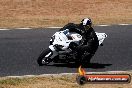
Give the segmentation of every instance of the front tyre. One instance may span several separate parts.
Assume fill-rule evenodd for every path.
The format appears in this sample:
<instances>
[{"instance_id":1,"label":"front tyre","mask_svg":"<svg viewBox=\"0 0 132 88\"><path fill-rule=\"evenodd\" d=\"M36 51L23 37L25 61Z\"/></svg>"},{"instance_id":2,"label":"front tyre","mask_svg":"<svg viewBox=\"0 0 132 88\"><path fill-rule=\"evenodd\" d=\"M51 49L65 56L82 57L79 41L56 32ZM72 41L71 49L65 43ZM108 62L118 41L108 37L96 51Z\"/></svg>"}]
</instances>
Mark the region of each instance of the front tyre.
<instances>
[{"instance_id":1,"label":"front tyre","mask_svg":"<svg viewBox=\"0 0 132 88\"><path fill-rule=\"evenodd\" d=\"M40 55L37 60L37 62L39 65L40 66L46 65L50 63L52 60L50 57L52 56L53 52L48 48L44 50Z\"/></svg>"}]
</instances>

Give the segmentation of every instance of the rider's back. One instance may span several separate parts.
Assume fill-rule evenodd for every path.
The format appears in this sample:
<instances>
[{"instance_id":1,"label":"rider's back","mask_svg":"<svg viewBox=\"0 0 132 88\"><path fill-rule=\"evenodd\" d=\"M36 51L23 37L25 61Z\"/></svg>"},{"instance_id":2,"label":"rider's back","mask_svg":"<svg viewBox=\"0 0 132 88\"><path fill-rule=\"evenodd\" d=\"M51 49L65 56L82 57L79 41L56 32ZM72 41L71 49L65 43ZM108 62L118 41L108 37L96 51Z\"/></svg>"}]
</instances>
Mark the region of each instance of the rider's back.
<instances>
[{"instance_id":1,"label":"rider's back","mask_svg":"<svg viewBox=\"0 0 132 88\"><path fill-rule=\"evenodd\" d=\"M68 29L69 29L69 32L75 32L81 34L80 28L79 30L78 28L78 24L70 23L67 24L62 28L58 31L62 31Z\"/></svg>"}]
</instances>

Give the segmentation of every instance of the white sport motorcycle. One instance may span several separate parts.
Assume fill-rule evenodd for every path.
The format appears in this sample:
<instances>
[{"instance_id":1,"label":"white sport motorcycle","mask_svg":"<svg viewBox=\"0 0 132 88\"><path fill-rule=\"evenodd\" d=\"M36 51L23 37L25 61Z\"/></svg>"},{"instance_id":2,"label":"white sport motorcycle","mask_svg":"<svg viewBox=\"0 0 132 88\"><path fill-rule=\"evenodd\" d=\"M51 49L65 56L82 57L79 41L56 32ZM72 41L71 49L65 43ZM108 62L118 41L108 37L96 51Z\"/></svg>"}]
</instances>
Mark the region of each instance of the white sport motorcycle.
<instances>
[{"instance_id":1,"label":"white sport motorcycle","mask_svg":"<svg viewBox=\"0 0 132 88\"><path fill-rule=\"evenodd\" d=\"M76 57L77 52L75 52L68 46L72 43L75 43L76 45L80 45L82 38L83 37L79 34L74 32L69 32L67 28L66 30L57 32L52 36L50 40L50 44L48 48L43 51L40 55L37 60L37 62L39 65L40 66L49 64L51 62L58 63L67 62L65 63L75 62L76 64L76 60L78 62L77 58ZM103 44L104 39L108 36L104 33L100 33L96 32L97 38L98 36L99 44L101 47ZM89 58L88 59L89 61Z\"/></svg>"}]
</instances>

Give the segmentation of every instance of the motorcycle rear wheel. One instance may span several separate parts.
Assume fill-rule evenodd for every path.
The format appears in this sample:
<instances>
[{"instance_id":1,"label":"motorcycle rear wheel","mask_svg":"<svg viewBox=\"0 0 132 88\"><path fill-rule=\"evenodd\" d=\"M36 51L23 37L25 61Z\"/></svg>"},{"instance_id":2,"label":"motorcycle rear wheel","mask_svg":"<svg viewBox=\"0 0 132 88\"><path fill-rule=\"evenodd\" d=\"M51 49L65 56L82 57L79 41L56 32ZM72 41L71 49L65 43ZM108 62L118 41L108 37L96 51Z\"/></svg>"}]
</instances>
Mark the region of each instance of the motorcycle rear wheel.
<instances>
[{"instance_id":1,"label":"motorcycle rear wheel","mask_svg":"<svg viewBox=\"0 0 132 88\"><path fill-rule=\"evenodd\" d=\"M50 57L52 55L52 51L48 48L44 50L40 55L37 60L37 62L39 65L40 66L46 65L50 63L52 60ZM48 57L44 57L49 54L50 52L51 53Z\"/></svg>"}]
</instances>

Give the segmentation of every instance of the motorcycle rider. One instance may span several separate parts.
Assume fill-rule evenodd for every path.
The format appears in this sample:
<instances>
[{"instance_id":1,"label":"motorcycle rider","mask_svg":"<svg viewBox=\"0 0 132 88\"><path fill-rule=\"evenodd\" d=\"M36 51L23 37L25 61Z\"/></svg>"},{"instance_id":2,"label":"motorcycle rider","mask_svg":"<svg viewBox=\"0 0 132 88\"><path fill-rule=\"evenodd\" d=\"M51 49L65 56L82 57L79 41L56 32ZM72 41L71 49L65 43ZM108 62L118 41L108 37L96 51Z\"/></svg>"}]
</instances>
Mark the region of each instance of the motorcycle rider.
<instances>
[{"instance_id":1,"label":"motorcycle rider","mask_svg":"<svg viewBox=\"0 0 132 88\"><path fill-rule=\"evenodd\" d=\"M70 48L76 51L77 51L78 55L77 53L77 58L80 60L81 57L81 61L86 62L90 62L91 57L95 54L96 50L98 49L99 43L97 36L93 28L92 27L92 22L90 18L84 18L81 22L80 24L69 23L64 26L64 27L60 29L60 31L68 29L70 33L71 32L75 32L80 34L81 36L82 34L82 40L80 45L79 46L75 46L77 45L73 43L70 44Z\"/></svg>"}]
</instances>

